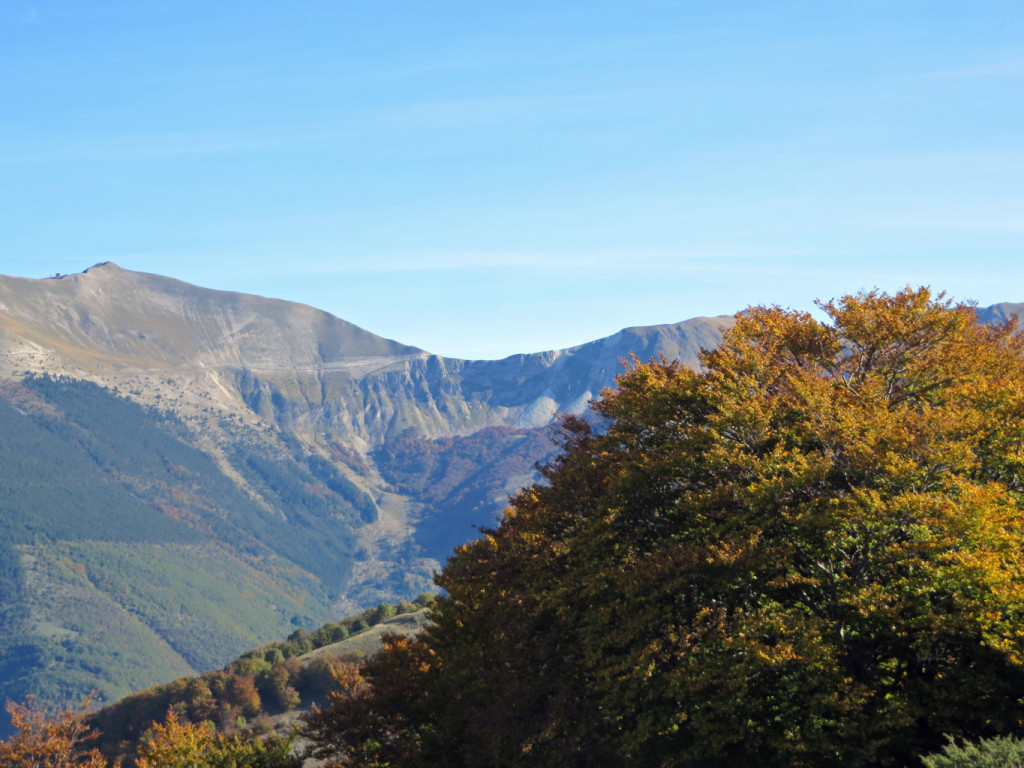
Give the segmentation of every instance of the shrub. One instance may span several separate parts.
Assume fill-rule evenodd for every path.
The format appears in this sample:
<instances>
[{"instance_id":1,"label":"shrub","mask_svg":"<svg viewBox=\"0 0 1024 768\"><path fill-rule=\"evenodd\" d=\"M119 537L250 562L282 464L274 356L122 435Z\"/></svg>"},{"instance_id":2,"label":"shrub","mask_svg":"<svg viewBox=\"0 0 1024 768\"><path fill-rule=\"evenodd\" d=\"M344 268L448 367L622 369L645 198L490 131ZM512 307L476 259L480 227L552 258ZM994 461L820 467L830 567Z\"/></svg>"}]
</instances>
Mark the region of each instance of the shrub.
<instances>
[{"instance_id":1,"label":"shrub","mask_svg":"<svg viewBox=\"0 0 1024 768\"><path fill-rule=\"evenodd\" d=\"M1024 741L1014 736L1008 736L982 740L977 742L965 742L960 745L951 737L941 753L925 756L921 760L925 768L1024 768Z\"/></svg>"}]
</instances>

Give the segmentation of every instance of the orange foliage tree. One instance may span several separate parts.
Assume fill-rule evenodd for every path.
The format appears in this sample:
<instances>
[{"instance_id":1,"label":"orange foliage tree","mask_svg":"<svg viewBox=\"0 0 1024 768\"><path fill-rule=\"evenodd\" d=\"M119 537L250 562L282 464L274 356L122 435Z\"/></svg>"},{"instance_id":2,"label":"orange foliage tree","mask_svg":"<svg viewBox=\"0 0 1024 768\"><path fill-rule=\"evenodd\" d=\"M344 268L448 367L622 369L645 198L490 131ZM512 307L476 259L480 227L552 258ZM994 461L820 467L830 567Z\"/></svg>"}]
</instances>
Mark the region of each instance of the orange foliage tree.
<instances>
[{"instance_id":1,"label":"orange foliage tree","mask_svg":"<svg viewBox=\"0 0 1024 768\"><path fill-rule=\"evenodd\" d=\"M981 325L971 309L919 288L894 294L866 293L819 305L829 320L773 307L748 309L696 372L671 363L635 364L594 407L596 419L570 418L563 423L563 453L544 471L546 482L520 492L498 528L456 551L437 581L447 592L433 607L433 622L421 641L390 649L365 669L356 695L333 702L337 720L354 724L346 733L331 732L342 764L358 766L765 766L772 768L905 765L942 745L944 733L972 737L1007 733L1024 726L1024 349L1015 324Z\"/></svg>"},{"instance_id":2,"label":"orange foliage tree","mask_svg":"<svg viewBox=\"0 0 1024 768\"><path fill-rule=\"evenodd\" d=\"M85 723L85 717L92 700L89 696L79 709L70 707L52 713L30 701L26 704L8 702L6 708L11 724L18 731L5 742L0 742L0 765L4 768L106 768L107 762L96 750L85 747L92 734Z\"/></svg>"},{"instance_id":3,"label":"orange foliage tree","mask_svg":"<svg viewBox=\"0 0 1024 768\"><path fill-rule=\"evenodd\" d=\"M441 711L432 708L432 702L437 696L436 682L431 676L432 653L413 637L385 634L383 638L383 653L363 665L342 663L332 666L334 689L328 693L327 706L322 709L315 707L305 719L304 736L312 743L311 756L322 761L325 768L354 765L363 766L416 765L424 752L423 738L431 739L435 730L425 725ZM447 763L435 762L440 767Z\"/></svg>"}]
</instances>

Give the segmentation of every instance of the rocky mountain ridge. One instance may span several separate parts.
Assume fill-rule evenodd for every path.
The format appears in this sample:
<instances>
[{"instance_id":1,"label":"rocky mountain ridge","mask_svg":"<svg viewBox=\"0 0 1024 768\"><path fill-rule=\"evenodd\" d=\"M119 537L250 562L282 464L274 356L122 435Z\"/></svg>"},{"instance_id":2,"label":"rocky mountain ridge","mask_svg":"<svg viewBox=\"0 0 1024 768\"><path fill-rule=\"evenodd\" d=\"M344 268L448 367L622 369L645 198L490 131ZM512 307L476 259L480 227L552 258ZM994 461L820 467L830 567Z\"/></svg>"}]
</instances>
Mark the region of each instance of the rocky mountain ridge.
<instances>
[{"instance_id":1,"label":"rocky mountain ridge","mask_svg":"<svg viewBox=\"0 0 1024 768\"><path fill-rule=\"evenodd\" d=\"M409 428L428 438L472 433L487 426L536 427L548 423L555 412L578 412L611 381L631 352L643 359L660 354L694 365L699 348L714 346L730 318L701 318L674 325L625 329L616 335L570 349L519 355L496 361L473 361L445 358L378 336L312 307L278 300L200 288L169 278L125 270L108 261L78 274L45 279L0 278L0 375L17 376L27 372L71 375L114 386L143 402L172 398L162 404L191 417L212 404L249 421L261 420L311 441L339 439L365 452Z\"/></svg>"}]
</instances>

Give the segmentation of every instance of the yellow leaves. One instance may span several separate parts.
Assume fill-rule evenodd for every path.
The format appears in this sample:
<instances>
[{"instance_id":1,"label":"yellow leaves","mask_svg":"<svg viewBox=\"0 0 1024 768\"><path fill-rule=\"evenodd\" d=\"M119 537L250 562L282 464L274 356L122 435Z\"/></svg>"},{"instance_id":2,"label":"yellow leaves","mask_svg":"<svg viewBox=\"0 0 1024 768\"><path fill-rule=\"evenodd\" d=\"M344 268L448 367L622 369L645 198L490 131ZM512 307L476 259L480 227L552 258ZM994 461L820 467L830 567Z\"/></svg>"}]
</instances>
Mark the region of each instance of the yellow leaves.
<instances>
[{"instance_id":1,"label":"yellow leaves","mask_svg":"<svg viewBox=\"0 0 1024 768\"><path fill-rule=\"evenodd\" d=\"M747 535L709 543L704 550L704 563L725 566L733 565L745 558L754 550L761 536L761 531L755 531Z\"/></svg>"},{"instance_id":2,"label":"yellow leaves","mask_svg":"<svg viewBox=\"0 0 1024 768\"><path fill-rule=\"evenodd\" d=\"M216 733L211 722L197 724L180 720L172 710L163 722L153 724L140 741L135 764L137 768L221 768L249 766L261 766L283 768L298 768L302 761L292 754L292 738L267 737L261 738L252 734L225 735Z\"/></svg>"},{"instance_id":3,"label":"yellow leaves","mask_svg":"<svg viewBox=\"0 0 1024 768\"><path fill-rule=\"evenodd\" d=\"M328 694L329 701L352 701L357 700L368 691L368 684L363 675L359 665L345 662L340 662L330 665L330 672L334 685L333 689Z\"/></svg>"},{"instance_id":4,"label":"yellow leaves","mask_svg":"<svg viewBox=\"0 0 1024 768\"><path fill-rule=\"evenodd\" d=\"M212 725L200 725L180 721L175 713L171 711L163 723L155 723L141 742L139 748L139 756L136 762L137 768L190 768L199 764L199 759L210 750L216 738Z\"/></svg>"},{"instance_id":5,"label":"yellow leaves","mask_svg":"<svg viewBox=\"0 0 1024 768\"><path fill-rule=\"evenodd\" d=\"M720 388L728 389L737 384L769 389L776 383L778 377L795 368L818 376L824 372L823 362L831 359L840 351L840 341L833 330L819 323L808 313L787 311L775 306L751 308L737 316L736 324L727 335L719 349L705 354L702 359L711 377Z\"/></svg>"},{"instance_id":6,"label":"yellow leaves","mask_svg":"<svg viewBox=\"0 0 1024 768\"><path fill-rule=\"evenodd\" d=\"M69 707L51 714L31 701L26 704L8 703L6 708L12 727L18 732L6 742L0 742L0 765L4 768L106 768L107 762L96 750L85 748L92 733L85 723L85 717L92 700L90 695L78 709Z\"/></svg>"}]
</instances>

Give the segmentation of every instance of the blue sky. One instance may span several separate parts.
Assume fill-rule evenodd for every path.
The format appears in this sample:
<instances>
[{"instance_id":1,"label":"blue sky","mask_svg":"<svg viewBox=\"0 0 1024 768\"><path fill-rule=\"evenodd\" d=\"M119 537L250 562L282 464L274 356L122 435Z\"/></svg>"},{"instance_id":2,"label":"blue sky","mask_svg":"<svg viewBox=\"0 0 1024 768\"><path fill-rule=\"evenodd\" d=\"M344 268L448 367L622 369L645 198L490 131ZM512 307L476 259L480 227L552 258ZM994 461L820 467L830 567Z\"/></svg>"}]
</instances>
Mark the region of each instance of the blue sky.
<instances>
[{"instance_id":1,"label":"blue sky","mask_svg":"<svg viewBox=\"0 0 1024 768\"><path fill-rule=\"evenodd\" d=\"M868 288L926 284L981 303L1024 300L1024 2L913 0L828 2L410 2L6 1L0 5L0 273L34 277L77 271L104 260L213 287L311 303L385 336L451 356L481 358L574 345L635 325L666 323L767 302L809 310L813 302Z\"/></svg>"}]
</instances>

